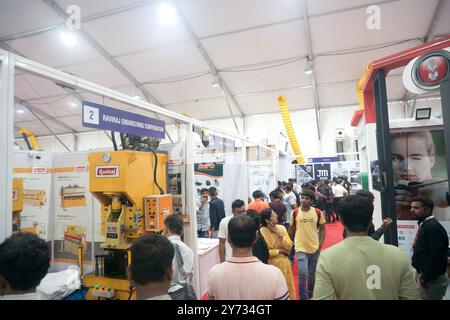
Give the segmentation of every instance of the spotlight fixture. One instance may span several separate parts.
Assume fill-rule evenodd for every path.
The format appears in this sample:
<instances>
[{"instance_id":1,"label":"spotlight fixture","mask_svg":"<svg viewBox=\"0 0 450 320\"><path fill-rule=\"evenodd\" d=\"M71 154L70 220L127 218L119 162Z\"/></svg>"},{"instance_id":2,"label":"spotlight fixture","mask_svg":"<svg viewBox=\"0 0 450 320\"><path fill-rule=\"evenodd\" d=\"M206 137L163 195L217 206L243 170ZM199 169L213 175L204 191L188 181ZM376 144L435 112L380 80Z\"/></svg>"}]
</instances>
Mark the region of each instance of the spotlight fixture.
<instances>
[{"instance_id":1,"label":"spotlight fixture","mask_svg":"<svg viewBox=\"0 0 450 320\"><path fill-rule=\"evenodd\" d=\"M313 70L311 66L307 66L305 69L305 75L309 75L308 76L313 74Z\"/></svg>"},{"instance_id":2,"label":"spotlight fixture","mask_svg":"<svg viewBox=\"0 0 450 320\"><path fill-rule=\"evenodd\" d=\"M78 105L78 104L74 102L70 102L69 105L71 107L77 107Z\"/></svg>"},{"instance_id":3,"label":"spotlight fixture","mask_svg":"<svg viewBox=\"0 0 450 320\"><path fill-rule=\"evenodd\" d=\"M305 75L308 75L309 76L313 74L313 68L311 60L308 57L307 61L307 65L305 69Z\"/></svg>"},{"instance_id":4,"label":"spotlight fixture","mask_svg":"<svg viewBox=\"0 0 450 320\"><path fill-rule=\"evenodd\" d=\"M17 113L22 114L26 111L23 111L25 110L19 109L18 108Z\"/></svg>"},{"instance_id":5,"label":"spotlight fixture","mask_svg":"<svg viewBox=\"0 0 450 320\"><path fill-rule=\"evenodd\" d=\"M211 85L213 87L218 87L220 86L220 82L218 77L216 77L218 76L214 77L214 79Z\"/></svg>"}]
</instances>

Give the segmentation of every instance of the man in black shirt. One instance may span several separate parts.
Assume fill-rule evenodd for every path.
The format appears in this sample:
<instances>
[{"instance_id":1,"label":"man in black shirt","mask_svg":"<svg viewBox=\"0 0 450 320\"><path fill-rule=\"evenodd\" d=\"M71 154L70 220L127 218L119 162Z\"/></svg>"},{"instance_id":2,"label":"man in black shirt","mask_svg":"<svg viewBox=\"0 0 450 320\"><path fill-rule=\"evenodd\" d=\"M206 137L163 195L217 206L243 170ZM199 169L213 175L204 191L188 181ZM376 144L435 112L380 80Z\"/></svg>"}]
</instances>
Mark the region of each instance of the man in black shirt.
<instances>
[{"instance_id":1,"label":"man in black shirt","mask_svg":"<svg viewBox=\"0 0 450 320\"><path fill-rule=\"evenodd\" d=\"M276 212L278 218L278 222L276 223L283 225L286 223L286 214L287 210L285 205L283 202L282 197L282 193L276 190L274 190L269 194L270 200L270 201L269 205L272 210Z\"/></svg>"},{"instance_id":2,"label":"man in black shirt","mask_svg":"<svg viewBox=\"0 0 450 320\"><path fill-rule=\"evenodd\" d=\"M441 300L446 293L448 284L447 267L447 252L449 244L448 236L446 231L440 223L432 216L432 212L434 205L430 199L418 197L411 200L410 212L413 217L418 220L419 228L413 246L412 266L417 270L416 278L422 299L427 300Z\"/></svg>"},{"instance_id":3,"label":"man in black shirt","mask_svg":"<svg viewBox=\"0 0 450 320\"><path fill-rule=\"evenodd\" d=\"M210 225L212 229L212 238L217 238L218 234L218 232L221 220L225 217L224 202L219 198L217 196L218 193L216 188L214 187L210 187L209 190L210 201L209 204L210 208L209 209Z\"/></svg>"}]
</instances>

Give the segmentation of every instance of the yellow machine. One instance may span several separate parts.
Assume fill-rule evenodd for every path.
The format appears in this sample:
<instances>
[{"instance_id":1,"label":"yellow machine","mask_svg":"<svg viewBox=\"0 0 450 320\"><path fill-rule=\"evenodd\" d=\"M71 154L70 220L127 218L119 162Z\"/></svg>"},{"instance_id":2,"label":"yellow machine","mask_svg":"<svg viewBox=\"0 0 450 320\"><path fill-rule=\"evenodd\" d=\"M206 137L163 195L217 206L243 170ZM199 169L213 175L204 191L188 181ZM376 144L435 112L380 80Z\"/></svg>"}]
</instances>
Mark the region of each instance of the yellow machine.
<instances>
[{"instance_id":1,"label":"yellow machine","mask_svg":"<svg viewBox=\"0 0 450 320\"><path fill-rule=\"evenodd\" d=\"M45 190L40 190L24 189L23 192L23 201L24 203L36 206L41 206L41 207L45 205L46 197L46 195Z\"/></svg>"},{"instance_id":2,"label":"yellow machine","mask_svg":"<svg viewBox=\"0 0 450 320\"><path fill-rule=\"evenodd\" d=\"M82 206L86 206L85 187L80 187L76 185L74 186L70 186L69 184L69 186L61 188L61 207L64 208L77 207Z\"/></svg>"},{"instance_id":3,"label":"yellow machine","mask_svg":"<svg viewBox=\"0 0 450 320\"><path fill-rule=\"evenodd\" d=\"M20 229L20 214L23 209L23 178L14 178L13 181L13 229L12 227L13 232L19 231Z\"/></svg>"},{"instance_id":4,"label":"yellow machine","mask_svg":"<svg viewBox=\"0 0 450 320\"><path fill-rule=\"evenodd\" d=\"M66 229L64 233L64 251L69 252L77 256L80 246L83 250L86 248L86 227L75 225L67 225Z\"/></svg>"},{"instance_id":5,"label":"yellow machine","mask_svg":"<svg viewBox=\"0 0 450 320\"><path fill-rule=\"evenodd\" d=\"M168 215L173 213L171 195L164 195L167 177L166 168L168 158L167 154L125 150L105 153L101 152L92 153L88 156L90 172L90 192L101 202L101 231L105 238L105 242L101 246L107 254L96 256L95 273L84 275L83 282L89 289L86 299L94 299L103 298L124 300L134 298L127 272L128 266L131 260L129 250L134 240L146 233L161 231L165 219Z\"/></svg>"}]
</instances>

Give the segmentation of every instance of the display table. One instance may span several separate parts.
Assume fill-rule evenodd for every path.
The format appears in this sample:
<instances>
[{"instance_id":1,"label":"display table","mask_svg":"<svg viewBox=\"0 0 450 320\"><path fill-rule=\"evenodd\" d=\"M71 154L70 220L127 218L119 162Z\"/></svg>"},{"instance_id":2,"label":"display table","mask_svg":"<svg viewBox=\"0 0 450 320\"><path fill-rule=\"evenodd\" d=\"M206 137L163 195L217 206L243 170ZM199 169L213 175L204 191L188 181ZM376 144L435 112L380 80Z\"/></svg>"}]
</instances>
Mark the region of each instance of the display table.
<instances>
[{"instance_id":1,"label":"display table","mask_svg":"<svg viewBox=\"0 0 450 320\"><path fill-rule=\"evenodd\" d=\"M198 238L198 254L199 268L200 290L200 294L199 299L202 299L203 295L207 292L207 285L208 273L211 268L215 265L220 263L219 248L219 239Z\"/></svg>"}]
</instances>

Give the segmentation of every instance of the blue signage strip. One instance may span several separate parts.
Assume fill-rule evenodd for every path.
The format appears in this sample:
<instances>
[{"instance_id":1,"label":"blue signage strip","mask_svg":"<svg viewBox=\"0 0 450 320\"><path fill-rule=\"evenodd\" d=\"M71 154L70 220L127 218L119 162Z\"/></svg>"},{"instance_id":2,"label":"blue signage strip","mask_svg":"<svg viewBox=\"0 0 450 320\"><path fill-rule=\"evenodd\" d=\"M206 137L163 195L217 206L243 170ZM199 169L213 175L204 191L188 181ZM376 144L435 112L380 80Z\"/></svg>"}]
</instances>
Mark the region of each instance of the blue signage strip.
<instances>
[{"instance_id":1,"label":"blue signage strip","mask_svg":"<svg viewBox=\"0 0 450 320\"><path fill-rule=\"evenodd\" d=\"M155 119L129 112L120 110L106 106L86 101L83 101L82 116L82 123L83 127L87 127L111 131L126 133L139 136L147 136L155 138L164 139L165 137L165 122L161 120Z\"/></svg>"},{"instance_id":2,"label":"blue signage strip","mask_svg":"<svg viewBox=\"0 0 450 320\"><path fill-rule=\"evenodd\" d=\"M308 158L308 163L318 163L333 162L337 162L341 161L338 155L334 157L322 157Z\"/></svg>"}]
</instances>

